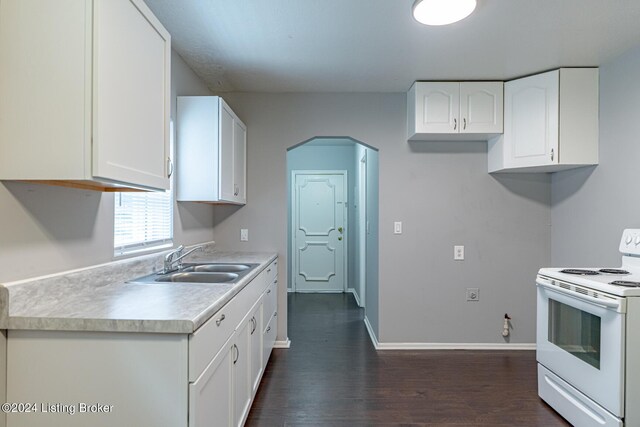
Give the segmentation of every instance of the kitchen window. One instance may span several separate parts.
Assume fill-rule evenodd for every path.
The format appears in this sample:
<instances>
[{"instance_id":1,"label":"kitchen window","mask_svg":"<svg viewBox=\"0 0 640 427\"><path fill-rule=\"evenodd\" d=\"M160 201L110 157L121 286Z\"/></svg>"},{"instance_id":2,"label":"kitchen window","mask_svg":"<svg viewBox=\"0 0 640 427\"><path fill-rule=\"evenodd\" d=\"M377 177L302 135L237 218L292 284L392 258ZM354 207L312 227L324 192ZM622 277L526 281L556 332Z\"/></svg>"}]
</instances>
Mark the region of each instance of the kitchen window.
<instances>
[{"instance_id":1,"label":"kitchen window","mask_svg":"<svg viewBox=\"0 0 640 427\"><path fill-rule=\"evenodd\" d=\"M173 178L171 178L170 189L164 192L121 192L115 193L114 226L114 255L119 256L173 246ZM173 159L173 122L170 121L170 155Z\"/></svg>"}]
</instances>

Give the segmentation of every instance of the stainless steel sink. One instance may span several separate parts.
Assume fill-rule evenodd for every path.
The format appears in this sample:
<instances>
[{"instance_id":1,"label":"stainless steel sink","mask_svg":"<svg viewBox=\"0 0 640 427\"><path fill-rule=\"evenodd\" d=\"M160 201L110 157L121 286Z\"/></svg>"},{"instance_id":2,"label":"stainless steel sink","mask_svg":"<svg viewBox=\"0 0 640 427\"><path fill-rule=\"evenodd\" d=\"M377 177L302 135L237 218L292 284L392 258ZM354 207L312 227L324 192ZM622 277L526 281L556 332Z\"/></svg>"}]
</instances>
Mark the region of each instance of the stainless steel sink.
<instances>
[{"instance_id":1,"label":"stainless steel sink","mask_svg":"<svg viewBox=\"0 0 640 427\"><path fill-rule=\"evenodd\" d=\"M250 265L244 264L214 263L209 264L184 264L184 267L179 271L184 272L227 272L225 273L242 272L248 270L252 268Z\"/></svg>"},{"instance_id":2,"label":"stainless steel sink","mask_svg":"<svg viewBox=\"0 0 640 427\"><path fill-rule=\"evenodd\" d=\"M206 263L200 264L193 263L186 264L179 270L165 274L161 273L156 273L131 280L129 283L145 284L162 282L175 283L221 284L236 282L253 270L259 264L242 264L220 263Z\"/></svg>"},{"instance_id":3,"label":"stainless steel sink","mask_svg":"<svg viewBox=\"0 0 640 427\"><path fill-rule=\"evenodd\" d=\"M180 271L171 273L159 275L153 280L156 282L168 282L191 283L225 283L235 281L239 276L238 274L229 272L184 272Z\"/></svg>"}]
</instances>

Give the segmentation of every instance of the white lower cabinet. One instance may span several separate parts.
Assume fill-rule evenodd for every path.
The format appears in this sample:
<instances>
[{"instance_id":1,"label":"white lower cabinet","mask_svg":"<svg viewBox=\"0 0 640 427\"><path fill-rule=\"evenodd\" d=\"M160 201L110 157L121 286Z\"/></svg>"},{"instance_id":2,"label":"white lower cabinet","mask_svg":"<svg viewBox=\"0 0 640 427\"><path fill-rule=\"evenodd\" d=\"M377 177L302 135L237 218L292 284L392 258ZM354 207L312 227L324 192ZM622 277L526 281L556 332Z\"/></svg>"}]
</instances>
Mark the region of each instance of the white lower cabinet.
<instances>
[{"instance_id":1,"label":"white lower cabinet","mask_svg":"<svg viewBox=\"0 0 640 427\"><path fill-rule=\"evenodd\" d=\"M232 396L231 392L232 387L234 352L233 336L225 344L222 349L197 380L189 385L189 427L212 426L211 420L215 420L215 426L231 426L233 418Z\"/></svg>"},{"instance_id":2,"label":"white lower cabinet","mask_svg":"<svg viewBox=\"0 0 640 427\"><path fill-rule=\"evenodd\" d=\"M258 388L264 369L264 365L267 362L263 360L263 322L262 318L263 300L261 299L252 313L252 318L253 326L250 333L251 365L251 370L250 374L251 382L251 388L252 394L255 394Z\"/></svg>"},{"instance_id":3,"label":"white lower cabinet","mask_svg":"<svg viewBox=\"0 0 640 427\"><path fill-rule=\"evenodd\" d=\"M189 427L205 427L217 426L242 427L246 420L276 338L276 278L277 264L275 260L249 285L192 336L189 356L195 366L202 366L203 355L218 352L211 359L203 373L198 375L190 370L190 378L198 377L189 385ZM226 321L236 322L237 326L233 327L233 333L222 347L212 347L210 344L231 329L234 324ZM264 306L268 302L270 325L264 330ZM271 278L270 286L265 286Z\"/></svg>"},{"instance_id":4,"label":"white lower cabinet","mask_svg":"<svg viewBox=\"0 0 640 427\"><path fill-rule=\"evenodd\" d=\"M9 330L7 341L7 402L37 402L38 413L7 413L7 427L101 427L124 426L151 427L241 427L246 420L276 337L276 308L274 295L276 291L276 261L274 261L193 334L94 332L20 330ZM85 404L106 406L107 412L80 412ZM264 301L270 301L267 314L263 309ZM265 315L269 320L265 327Z\"/></svg>"},{"instance_id":5,"label":"white lower cabinet","mask_svg":"<svg viewBox=\"0 0 640 427\"><path fill-rule=\"evenodd\" d=\"M234 425L239 427L243 425L250 407L252 395L251 364L251 333L253 326L252 313L248 313L238 328L236 332L235 357L233 361L234 406Z\"/></svg>"}]
</instances>

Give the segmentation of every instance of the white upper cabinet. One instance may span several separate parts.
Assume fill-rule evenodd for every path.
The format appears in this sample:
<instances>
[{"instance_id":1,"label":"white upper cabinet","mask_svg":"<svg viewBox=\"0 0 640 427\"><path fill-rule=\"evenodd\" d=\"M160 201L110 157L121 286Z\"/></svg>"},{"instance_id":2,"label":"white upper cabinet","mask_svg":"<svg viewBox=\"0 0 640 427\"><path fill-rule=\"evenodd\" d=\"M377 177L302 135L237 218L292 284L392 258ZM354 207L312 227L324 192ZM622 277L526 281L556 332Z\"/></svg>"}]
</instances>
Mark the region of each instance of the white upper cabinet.
<instances>
[{"instance_id":1,"label":"white upper cabinet","mask_svg":"<svg viewBox=\"0 0 640 427\"><path fill-rule=\"evenodd\" d=\"M505 85L505 131L503 135L489 141L488 156L489 172L550 172L590 165L598 164L598 68L563 68L552 71L508 82Z\"/></svg>"},{"instance_id":2,"label":"white upper cabinet","mask_svg":"<svg viewBox=\"0 0 640 427\"><path fill-rule=\"evenodd\" d=\"M415 82L408 93L407 100L408 124L408 140L463 140L486 139L493 135L503 133L503 82Z\"/></svg>"},{"instance_id":3,"label":"white upper cabinet","mask_svg":"<svg viewBox=\"0 0 640 427\"><path fill-rule=\"evenodd\" d=\"M142 0L67 0L47 1L25 0L1 0L0 8L0 118L0 180L23 180L106 191L120 191L122 187L155 190L168 189L171 168L169 154L170 72L170 36Z\"/></svg>"},{"instance_id":4,"label":"white upper cabinet","mask_svg":"<svg viewBox=\"0 0 640 427\"><path fill-rule=\"evenodd\" d=\"M179 96L177 103L177 138L176 145L177 167L177 200L214 203L237 204L242 205L246 203L246 127L220 96Z\"/></svg>"}]
</instances>

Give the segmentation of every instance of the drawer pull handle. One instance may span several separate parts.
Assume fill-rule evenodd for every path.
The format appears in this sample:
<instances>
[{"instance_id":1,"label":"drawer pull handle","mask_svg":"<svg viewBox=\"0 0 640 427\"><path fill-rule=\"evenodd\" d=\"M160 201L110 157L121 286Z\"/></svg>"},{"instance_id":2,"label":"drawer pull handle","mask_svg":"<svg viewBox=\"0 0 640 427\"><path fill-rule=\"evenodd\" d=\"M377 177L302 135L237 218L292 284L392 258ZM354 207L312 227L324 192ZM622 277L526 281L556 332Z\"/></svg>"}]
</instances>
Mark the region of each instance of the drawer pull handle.
<instances>
[{"instance_id":1,"label":"drawer pull handle","mask_svg":"<svg viewBox=\"0 0 640 427\"><path fill-rule=\"evenodd\" d=\"M267 268L267 273L271 272L271 268L269 268L268 270Z\"/></svg>"},{"instance_id":2,"label":"drawer pull handle","mask_svg":"<svg viewBox=\"0 0 640 427\"><path fill-rule=\"evenodd\" d=\"M267 292L267 294L270 294L271 293L271 289L270 288Z\"/></svg>"},{"instance_id":3,"label":"drawer pull handle","mask_svg":"<svg viewBox=\"0 0 640 427\"><path fill-rule=\"evenodd\" d=\"M216 320L216 325L219 327L221 324L224 319L225 321L225 316L223 313L220 318Z\"/></svg>"},{"instance_id":4,"label":"drawer pull handle","mask_svg":"<svg viewBox=\"0 0 640 427\"><path fill-rule=\"evenodd\" d=\"M233 362L234 366L236 364L239 358L239 350L236 344L234 344L233 347L235 350L236 356Z\"/></svg>"},{"instance_id":5,"label":"drawer pull handle","mask_svg":"<svg viewBox=\"0 0 640 427\"><path fill-rule=\"evenodd\" d=\"M273 281L275 282L273 283L277 284L278 283L277 279Z\"/></svg>"},{"instance_id":6,"label":"drawer pull handle","mask_svg":"<svg viewBox=\"0 0 640 427\"><path fill-rule=\"evenodd\" d=\"M254 316L251 320L252 325L252 329L250 334L253 335L257 327L257 321Z\"/></svg>"},{"instance_id":7,"label":"drawer pull handle","mask_svg":"<svg viewBox=\"0 0 640 427\"><path fill-rule=\"evenodd\" d=\"M269 326L266 331L267 333L270 332L271 328L270 326Z\"/></svg>"}]
</instances>

